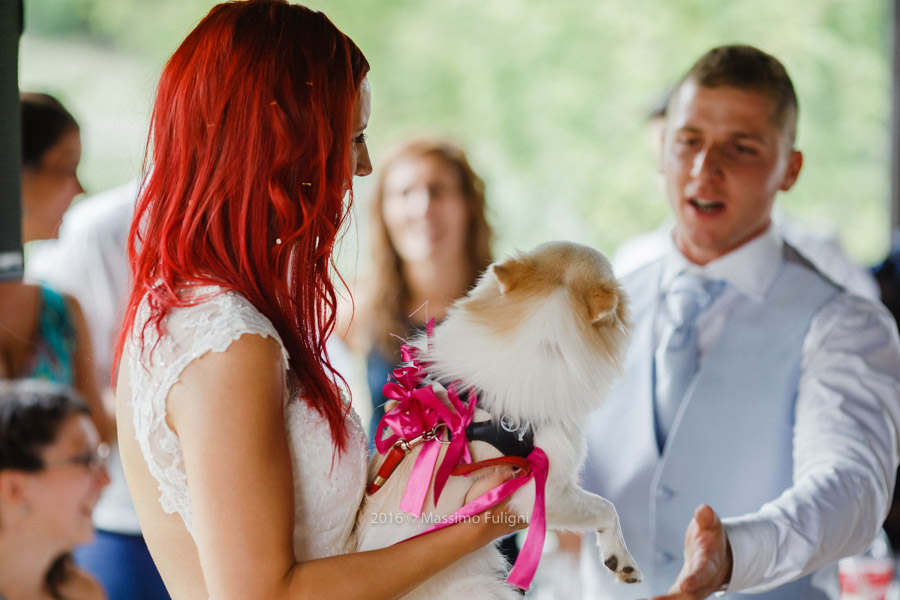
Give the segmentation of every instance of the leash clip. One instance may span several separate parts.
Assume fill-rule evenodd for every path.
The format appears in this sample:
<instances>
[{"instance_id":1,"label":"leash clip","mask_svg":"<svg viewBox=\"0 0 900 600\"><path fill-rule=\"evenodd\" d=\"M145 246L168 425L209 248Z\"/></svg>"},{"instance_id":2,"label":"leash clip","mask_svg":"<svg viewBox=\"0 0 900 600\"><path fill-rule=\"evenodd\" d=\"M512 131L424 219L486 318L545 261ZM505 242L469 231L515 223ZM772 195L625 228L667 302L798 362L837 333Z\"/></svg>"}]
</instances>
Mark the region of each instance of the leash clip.
<instances>
[{"instance_id":1,"label":"leash clip","mask_svg":"<svg viewBox=\"0 0 900 600\"><path fill-rule=\"evenodd\" d=\"M407 454L416 446L422 443L434 440L438 438L442 429L446 428L446 424L442 422L437 424L430 430L420 434L411 440L399 440L394 444L399 446Z\"/></svg>"},{"instance_id":2,"label":"leash clip","mask_svg":"<svg viewBox=\"0 0 900 600\"><path fill-rule=\"evenodd\" d=\"M439 437L442 430L447 427L445 423L438 423L430 430L422 433L410 440L398 439L392 446L373 481L367 486L367 493L371 495L381 488L402 460L406 456L411 452L414 447L425 442L437 440L442 442Z\"/></svg>"}]
</instances>

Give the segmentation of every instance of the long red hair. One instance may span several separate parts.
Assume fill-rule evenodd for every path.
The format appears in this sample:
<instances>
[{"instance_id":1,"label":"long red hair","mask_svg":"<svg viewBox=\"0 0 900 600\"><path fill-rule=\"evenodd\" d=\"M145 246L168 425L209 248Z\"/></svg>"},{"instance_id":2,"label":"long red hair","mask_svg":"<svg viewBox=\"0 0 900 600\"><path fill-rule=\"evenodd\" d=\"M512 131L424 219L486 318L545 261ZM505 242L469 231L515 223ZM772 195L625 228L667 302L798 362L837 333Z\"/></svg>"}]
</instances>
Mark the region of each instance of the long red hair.
<instances>
[{"instance_id":1,"label":"long red hair","mask_svg":"<svg viewBox=\"0 0 900 600\"><path fill-rule=\"evenodd\" d=\"M275 325L291 358L289 367L310 403L327 419L339 448L344 448L344 414L324 342L334 326L336 298L332 276L332 252L336 236L349 210L343 199L352 182L350 158L355 103L369 64L357 46L321 13L280 0L251 0L216 5L175 51L162 72L152 116L145 181L137 203L128 246L133 282L115 360L118 366L125 340L131 333L139 304L147 296L151 312L150 323L161 333L162 320L172 308L199 302L180 293L184 288L213 284L240 293Z\"/></svg>"}]
</instances>

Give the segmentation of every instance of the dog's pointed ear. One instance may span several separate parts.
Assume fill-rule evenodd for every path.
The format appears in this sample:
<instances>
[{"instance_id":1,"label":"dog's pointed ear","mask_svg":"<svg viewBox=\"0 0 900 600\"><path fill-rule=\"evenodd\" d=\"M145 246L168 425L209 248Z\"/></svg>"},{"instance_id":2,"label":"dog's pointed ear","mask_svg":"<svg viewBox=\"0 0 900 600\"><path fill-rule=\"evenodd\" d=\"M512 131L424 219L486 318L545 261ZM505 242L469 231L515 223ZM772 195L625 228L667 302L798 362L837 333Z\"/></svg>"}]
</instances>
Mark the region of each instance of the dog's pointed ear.
<instances>
[{"instance_id":1,"label":"dog's pointed ear","mask_svg":"<svg viewBox=\"0 0 900 600\"><path fill-rule=\"evenodd\" d=\"M596 288L587 294L587 302L589 318L594 325L601 320L615 312L618 306L618 297L615 289L605 288Z\"/></svg>"},{"instance_id":2,"label":"dog's pointed ear","mask_svg":"<svg viewBox=\"0 0 900 600\"><path fill-rule=\"evenodd\" d=\"M502 263L492 265L490 269L492 274L496 279L499 285L501 293L505 294L514 288L524 276L527 270L527 266L520 261L514 258L510 258Z\"/></svg>"}]
</instances>

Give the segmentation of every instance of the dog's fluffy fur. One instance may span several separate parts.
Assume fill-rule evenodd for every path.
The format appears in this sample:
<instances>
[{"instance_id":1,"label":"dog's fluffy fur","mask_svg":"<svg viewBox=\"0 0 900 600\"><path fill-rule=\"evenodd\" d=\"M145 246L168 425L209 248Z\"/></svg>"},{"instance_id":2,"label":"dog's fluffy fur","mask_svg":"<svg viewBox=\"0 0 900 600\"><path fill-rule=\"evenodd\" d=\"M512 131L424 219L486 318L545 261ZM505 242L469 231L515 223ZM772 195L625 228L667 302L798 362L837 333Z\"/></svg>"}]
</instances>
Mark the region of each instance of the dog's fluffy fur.
<instances>
[{"instance_id":1,"label":"dog's fluffy fur","mask_svg":"<svg viewBox=\"0 0 900 600\"><path fill-rule=\"evenodd\" d=\"M468 296L456 302L429 342L423 336L415 341L422 361L429 364L429 378L441 382L461 381L460 389L475 388L478 399L477 421L513 417L534 427L534 444L547 454L550 466L546 489L547 527L557 529L592 530L598 532L600 559L624 582L640 581L641 573L626 548L615 509L609 501L578 488L576 479L585 457L584 427L591 412L598 408L611 383L619 372L630 330L626 299L606 258L592 248L568 242L550 242L491 266ZM472 478L451 476L436 507L429 492L421 521L400 511L399 506L420 447L407 456L381 490L366 498L359 515L357 530L360 551L384 547L426 530L438 518L451 514L462 506ZM522 597L502 580L504 561L498 550L492 544L462 559L415 589L407 598L515 599ZM534 499L534 485L531 481L513 495L509 508L519 515L531 515ZM469 446L475 462L500 455L497 449L483 442L472 442ZM374 456L370 470L373 476L383 457Z\"/></svg>"}]
</instances>

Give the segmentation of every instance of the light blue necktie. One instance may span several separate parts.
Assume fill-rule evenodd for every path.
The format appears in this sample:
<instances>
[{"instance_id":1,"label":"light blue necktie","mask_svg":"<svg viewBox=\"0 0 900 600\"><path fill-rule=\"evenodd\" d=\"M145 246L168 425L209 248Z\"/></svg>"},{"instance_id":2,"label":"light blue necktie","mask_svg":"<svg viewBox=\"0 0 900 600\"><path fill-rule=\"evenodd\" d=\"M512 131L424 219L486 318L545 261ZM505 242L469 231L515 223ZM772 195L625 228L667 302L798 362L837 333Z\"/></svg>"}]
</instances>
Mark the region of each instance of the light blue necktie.
<instances>
[{"instance_id":1,"label":"light blue necktie","mask_svg":"<svg viewBox=\"0 0 900 600\"><path fill-rule=\"evenodd\" d=\"M663 328L654 358L655 372L655 428L658 445L662 450L686 392L697 370L699 361L698 337L696 319L724 286L723 282L710 280L697 275L681 274L674 279L665 298L670 320Z\"/></svg>"}]
</instances>

